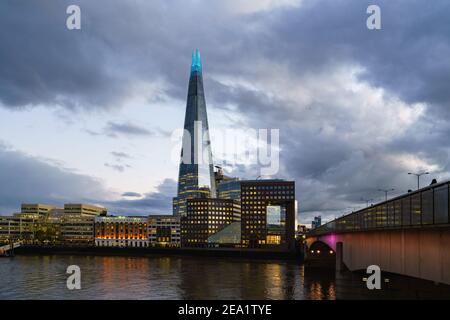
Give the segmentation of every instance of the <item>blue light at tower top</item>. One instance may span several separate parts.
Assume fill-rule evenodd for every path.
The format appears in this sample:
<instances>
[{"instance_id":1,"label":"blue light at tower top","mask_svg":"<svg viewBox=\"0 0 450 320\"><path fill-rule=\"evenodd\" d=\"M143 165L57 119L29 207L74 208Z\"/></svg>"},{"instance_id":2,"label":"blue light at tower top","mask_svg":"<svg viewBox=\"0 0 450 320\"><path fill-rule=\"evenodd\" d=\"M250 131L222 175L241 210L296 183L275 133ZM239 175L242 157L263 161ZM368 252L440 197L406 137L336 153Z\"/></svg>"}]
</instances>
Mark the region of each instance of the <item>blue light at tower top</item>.
<instances>
[{"instance_id":1,"label":"blue light at tower top","mask_svg":"<svg viewBox=\"0 0 450 320\"><path fill-rule=\"evenodd\" d=\"M201 62L200 53L198 49L196 49L192 54L192 60L191 69L191 73L197 72L201 72L202 70L202 66Z\"/></svg>"}]
</instances>

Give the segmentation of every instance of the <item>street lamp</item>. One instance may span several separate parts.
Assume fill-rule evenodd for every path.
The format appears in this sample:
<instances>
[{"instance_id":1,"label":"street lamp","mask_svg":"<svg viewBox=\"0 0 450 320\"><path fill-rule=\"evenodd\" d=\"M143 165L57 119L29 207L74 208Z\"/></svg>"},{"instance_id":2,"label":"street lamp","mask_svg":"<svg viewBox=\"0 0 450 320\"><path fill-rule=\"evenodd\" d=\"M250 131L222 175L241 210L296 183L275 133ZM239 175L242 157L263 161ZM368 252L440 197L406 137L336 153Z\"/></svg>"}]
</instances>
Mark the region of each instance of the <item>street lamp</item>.
<instances>
[{"instance_id":1,"label":"street lamp","mask_svg":"<svg viewBox=\"0 0 450 320\"><path fill-rule=\"evenodd\" d=\"M366 207L369 207L369 203L374 201L374 199L367 199L361 198L361 200L366 202Z\"/></svg>"},{"instance_id":2,"label":"street lamp","mask_svg":"<svg viewBox=\"0 0 450 320\"><path fill-rule=\"evenodd\" d=\"M388 192L396 190L393 188L389 189L379 189L377 190L385 193L385 201L387 201L387 198Z\"/></svg>"},{"instance_id":3,"label":"street lamp","mask_svg":"<svg viewBox=\"0 0 450 320\"><path fill-rule=\"evenodd\" d=\"M415 175L417 178L417 190L421 189L420 188L420 176L424 175L428 175L430 173L428 172L413 173L409 172L408 175Z\"/></svg>"}]
</instances>

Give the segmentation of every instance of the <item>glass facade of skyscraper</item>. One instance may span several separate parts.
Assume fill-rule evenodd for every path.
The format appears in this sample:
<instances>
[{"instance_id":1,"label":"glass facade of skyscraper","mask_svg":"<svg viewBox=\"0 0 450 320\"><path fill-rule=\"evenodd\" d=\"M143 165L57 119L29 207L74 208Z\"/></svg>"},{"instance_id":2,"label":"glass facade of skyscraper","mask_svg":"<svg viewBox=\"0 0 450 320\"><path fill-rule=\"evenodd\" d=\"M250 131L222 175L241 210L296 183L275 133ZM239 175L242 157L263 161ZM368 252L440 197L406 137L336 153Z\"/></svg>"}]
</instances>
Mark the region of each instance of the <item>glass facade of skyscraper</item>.
<instances>
[{"instance_id":1,"label":"glass facade of skyscraper","mask_svg":"<svg viewBox=\"0 0 450 320\"><path fill-rule=\"evenodd\" d=\"M174 215L184 216L186 213L186 200L197 198L210 198L216 196L216 190L211 148L205 99L203 86L202 67L199 50L196 50L192 56L191 72L190 75L184 127L178 183L177 197L174 198L173 205Z\"/></svg>"},{"instance_id":2,"label":"glass facade of skyscraper","mask_svg":"<svg viewBox=\"0 0 450 320\"><path fill-rule=\"evenodd\" d=\"M221 182L218 186L218 197L222 199L231 199L240 201L241 199L241 181L237 179L233 179L235 180L225 181Z\"/></svg>"}]
</instances>

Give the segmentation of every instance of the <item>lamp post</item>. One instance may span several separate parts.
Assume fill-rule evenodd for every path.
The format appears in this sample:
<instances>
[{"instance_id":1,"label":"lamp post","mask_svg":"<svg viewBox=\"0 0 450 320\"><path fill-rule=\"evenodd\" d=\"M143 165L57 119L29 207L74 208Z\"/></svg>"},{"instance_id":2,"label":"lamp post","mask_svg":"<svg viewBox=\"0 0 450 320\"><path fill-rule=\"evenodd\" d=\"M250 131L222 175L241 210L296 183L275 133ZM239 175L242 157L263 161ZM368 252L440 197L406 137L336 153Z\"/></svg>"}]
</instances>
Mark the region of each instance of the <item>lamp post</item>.
<instances>
[{"instance_id":1,"label":"lamp post","mask_svg":"<svg viewBox=\"0 0 450 320\"><path fill-rule=\"evenodd\" d=\"M366 202L366 207L369 207L369 203L373 201L375 199L366 199L362 198L361 200Z\"/></svg>"},{"instance_id":2,"label":"lamp post","mask_svg":"<svg viewBox=\"0 0 450 320\"><path fill-rule=\"evenodd\" d=\"M420 188L420 176L424 175L428 175L429 173L430 172L425 172L413 173L409 172L408 175L415 175L417 178L417 190L421 189Z\"/></svg>"},{"instance_id":3,"label":"lamp post","mask_svg":"<svg viewBox=\"0 0 450 320\"><path fill-rule=\"evenodd\" d=\"M387 197L389 192L392 191L396 190L393 188L389 189L379 189L377 190L385 193L385 201L387 201Z\"/></svg>"}]
</instances>

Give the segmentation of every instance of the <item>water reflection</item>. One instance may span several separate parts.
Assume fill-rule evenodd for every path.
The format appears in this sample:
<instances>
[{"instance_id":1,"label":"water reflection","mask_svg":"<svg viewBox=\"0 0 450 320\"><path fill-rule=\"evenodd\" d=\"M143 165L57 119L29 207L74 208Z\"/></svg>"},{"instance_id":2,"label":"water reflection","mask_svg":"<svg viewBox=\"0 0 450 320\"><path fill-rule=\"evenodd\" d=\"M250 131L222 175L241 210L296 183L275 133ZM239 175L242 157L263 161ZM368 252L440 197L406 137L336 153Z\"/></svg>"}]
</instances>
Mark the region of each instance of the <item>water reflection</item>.
<instances>
[{"instance_id":1,"label":"water reflection","mask_svg":"<svg viewBox=\"0 0 450 320\"><path fill-rule=\"evenodd\" d=\"M306 268L297 262L248 260L223 258L172 256L156 256L149 257L62 256L17 256L12 259L0 259L0 277L2 284L0 299L318 299L342 299L403 298L450 297L448 287L427 286L401 277L393 278L386 288L377 292L368 292L359 274L344 274L336 277L334 272ZM82 273L82 290L69 291L66 287L66 267L73 264L80 266Z\"/></svg>"}]
</instances>

